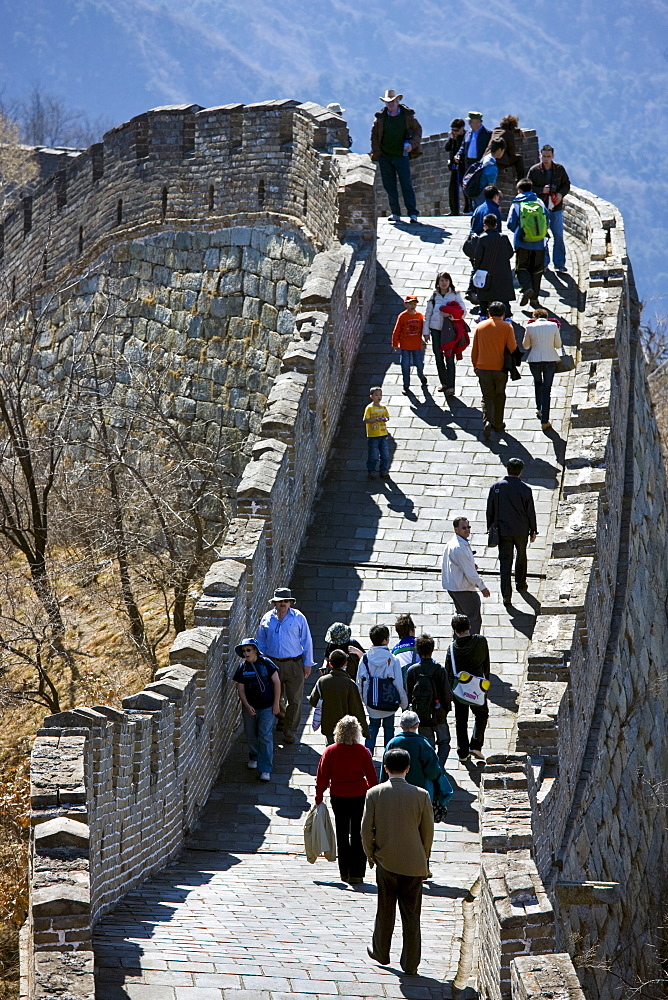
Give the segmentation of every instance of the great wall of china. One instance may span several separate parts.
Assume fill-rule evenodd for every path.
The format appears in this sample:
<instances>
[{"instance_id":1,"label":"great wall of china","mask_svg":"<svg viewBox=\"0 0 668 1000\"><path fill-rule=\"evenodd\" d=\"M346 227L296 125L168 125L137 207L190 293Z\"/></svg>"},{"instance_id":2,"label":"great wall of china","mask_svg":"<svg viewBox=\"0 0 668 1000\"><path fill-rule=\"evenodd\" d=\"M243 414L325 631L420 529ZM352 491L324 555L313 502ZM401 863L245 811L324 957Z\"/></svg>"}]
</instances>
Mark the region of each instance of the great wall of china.
<instances>
[{"instance_id":1,"label":"great wall of china","mask_svg":"<svg viewBox=\"0 0 668 1000\"><path fill-rule=\"evenodd\" d=\"M142 692L128 692L121 710L98 704L47 717L35 740L31 771L30 913L22 933L23 996L94 998L93 927L124 895L177 856L202 809L238 729L238 701L229 677L234 640L252 631L273 589L289 579L305 535L374 297L376 282L374 169L367 157L348 152L346 123L317 105L283 101L205 109L196 106L156 109L115 129L87 152L68 160L3 224L3 266L17 302L31 284L70 280L72 313L103 277L109 279L130 339L169 347L184 359L184 376L176 396L185 422L217 418L228 428L236 456L234 518L194 610L194 627L176 637L168 666ZM620 213L594 195L575 188L567 200L566 225L584 263L585 283L574 320L579 336L560 495L552 532L552 549L508 752L490 757L479 787L481 874L476 884L478 989L482 997L614 998L618 983L609 968L575 968L571 959L596 943L613 964L646 981L657 971L650 946L665 897L666 828L659 800L668 757L665 678L668 508L664 464L638 340L638 306ZM414 172L418 200L438 210L444 194L439 177L443 136L428 138ZM68 331L54 316L50 366L58 365Z\"/></svg>"}]
</instances>

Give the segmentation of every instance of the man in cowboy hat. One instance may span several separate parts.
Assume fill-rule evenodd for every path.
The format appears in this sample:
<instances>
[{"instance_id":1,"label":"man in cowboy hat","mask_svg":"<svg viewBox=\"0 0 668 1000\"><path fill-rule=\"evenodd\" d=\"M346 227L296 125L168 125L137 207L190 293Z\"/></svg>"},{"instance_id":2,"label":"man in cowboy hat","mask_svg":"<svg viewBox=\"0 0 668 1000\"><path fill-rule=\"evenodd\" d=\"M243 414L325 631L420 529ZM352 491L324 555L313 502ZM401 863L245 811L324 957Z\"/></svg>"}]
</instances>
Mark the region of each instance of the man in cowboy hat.
<instances>
[{"instance_id":1,"label":"man in cowboy hat","mask_svg":"<svg viewBox=\"0 0 668 1000\"><path fill-rule=\"evenodd\" d=\"M422 136L422 128L415 115L414 111L401 103L404 96L389 88L380 99L385 105L384 109L376 113L371 133L371 159L379 165L382 183L387 194L391 211L390 219L395 222L399 222L401 215L397 184L398 178L407 212L412 222L417 222L418 215L414 191L411 180L409 160L421 155L420 145Z\"/></svg>"},{"instance_id":2,"label":"man in cowboy hat","mask_svg":"<svg viewBox=\"0 0 668 1000\"><path fill-rule=\"evenodd\" d=\"M314 665L312 640L308 623L304 615L293 607L295 600L289 588L277 588L270 602L274 608L264 615L258 627L256 638L260 650L278 666L281 679L281 696L287 703L283 725L284 734L283 743L290 744L295 743L295 736L301 717L304 683Z\"/></svg>"}]
</instances>

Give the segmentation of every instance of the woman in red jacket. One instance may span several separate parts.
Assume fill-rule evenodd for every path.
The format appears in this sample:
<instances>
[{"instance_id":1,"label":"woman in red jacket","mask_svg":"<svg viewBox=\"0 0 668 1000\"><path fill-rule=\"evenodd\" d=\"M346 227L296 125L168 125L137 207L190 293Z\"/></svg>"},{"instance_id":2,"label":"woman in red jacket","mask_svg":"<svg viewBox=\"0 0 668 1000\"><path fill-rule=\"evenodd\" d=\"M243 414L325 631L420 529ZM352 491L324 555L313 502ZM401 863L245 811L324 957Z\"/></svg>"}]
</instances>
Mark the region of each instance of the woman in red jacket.
<instances>
[{"instance_id":1,"label":"woman in red jacket","mask_svg":"<svg viewBox=\"0 0 668 1000\"><path fill-rule=\"evenodd\" d=\"M360 724L355 716L345 715L337 724L334 731L334 743L326 748L320 760L317 772L315 799L316 804L322 802L324 793L329 787L331 804L335 819L338 862L342 881L351 885L363 883L366 867L366 859L361 838L361 823L365 800L366 791L377 783L377 775L371 754L364 744Z\"/></svg>"}]
</instances>

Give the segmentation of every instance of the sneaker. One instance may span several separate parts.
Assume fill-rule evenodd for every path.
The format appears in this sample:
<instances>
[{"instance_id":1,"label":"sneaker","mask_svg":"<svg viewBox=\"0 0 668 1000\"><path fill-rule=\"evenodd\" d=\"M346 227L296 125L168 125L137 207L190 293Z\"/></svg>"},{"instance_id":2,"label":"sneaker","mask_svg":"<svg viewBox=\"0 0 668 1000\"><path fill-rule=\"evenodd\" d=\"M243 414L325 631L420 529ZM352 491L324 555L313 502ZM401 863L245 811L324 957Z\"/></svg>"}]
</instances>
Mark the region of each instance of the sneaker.
<instances>
[{"instance_id":1,"label":"sneaker","mask_svg":"<svg viewBox=\"0 0 668 1000\"><path fill-rule=\"evenodd\" d=\"M261 772L259 776L259 780L264 782L268 782L271 780L271 776L269 772Z\"/></svg>"},{"instance_id":2,"label":"sneaker","mask_svg":"<svg viewBox=\"0 0 668 1000\"><path fill-rule=\"evenodd\" d=\"M559 273L568 273L567 268L565 265L564 266L560 266L555 268L556 272Z\"/></svg>"},{"instance_id":3,"label":"sneaker","mask_svg":"<svg viewBox=\"0 0 668 1000\"><path fill-rule=\"evenodd\" d=\"M396 223L401 221L401 217L398 215L394 214L390 214L388 217L389 221L394 222Z\"/></svg>"},{"instance_id":4,"label":"sneaker","mask_svg":"<svg viewBox=\"0 0 668 1000\"><path fill-rule=\"evenodd\" d=\"M250 770L254 770L258 768L258 764L257 760L250 759L247 764L247 768Z\"/></svg>"},{"instance_id":5,"label":"sneaker","mask_svg":"<svg viewBox=\"0 0 668 1000\"><path fill-rule=\"evenodd\" d=\"M490 436L492 428L490 423L485 422L483 426L483 436L487 441Z\"/></svg>"},{"instance_id":6,"label":"sneaker","mask_svg":"<svg viewBox=\"0 0 668 1000\"><path fill-rule=\"evenodd\" d=\"M418 217L415 215L411 215L410 217L410 221L413 223L417 223L418 221Z\"/></svg>"},{"instance_id":7,"label":"sneaker","mask_svg":"<svg viewBox=\"0 0 668 1000\"><path fill-rule=\"evenodd\" d=\"M536 416L539 420L540 419L542 415L541 410L537 409L536 412Z\"/></svg>"},{"instance_id":8,"label":"sneaker","mask_svg":"<svg viewBox=\"0 0 668 1000\"><path fill-rule=\"evenodd\" d=\"M391 477L390 476L389 472L381 472L380 474L380 478L384 479L388 479Z\"/></svg>"},{"instance_id":9,"label":"sneaker","mask_svg":"<svg viewBox=\"0 0 668 1000\"><path fill-rule=\"evenodd\" d=\"M541 423L541 427L543 431L547 431L551 429L552 426L550 421L546 421Z\"/></svg>"},{"instance_id":10,"label":"sneaker","mask_svg":"<svg viewBox=\"0 0 668 1000\"><path fill-rule=\"evenodd\" d=\"M533 309L539 308L540 306L540 301L537 295L535 295L530 298L530 304Z\"/></svg>"},{"instance_id":11,"label":"sneaker","mask_svg":"<svg viewBox=\"0 0 668 1000\"><path fill-rule=\"evenodd\" d=\"M402 393L406 395L410 395L410 391L409 387L405 387L402 389Z\"/></svg>"},{"instance_id":12,"label":"sneaker","mask_svg":"<svg viewBox=\"0 0 668 1000\"><path fill-rule=\"evenodd\" d=\"M526 292L524 292L521 297L520 302L520 307L524 307L525 306L529 303L530 299L530 293Z\"/></svg>"},{"instance_id":13,"label":"sneaker","mask_svg":"<svg viewBox=\"0 0 668 1000\"><path fill-rule=\"evenodd\" d=\"M470 759L470 754L465 754L467 755L462 756L458 754L458 760L463 763Z\"/></svg>"},{"instance_id":14,"label":"sneaker","mask_svg":"<svg viewBox=\"0 0 668 1000\"><path fill-rule=\"evenodd\" d=\"M482 752L478 750L474 750L472 749L469 756L482 763L486 763L486 759Z\"/></svg>"},{"instance_id":15,"label":"sneaker","mask_svg":"<svg viewBox=\"0 0 668 1000\"><path fill-rule=\"evenodd\" d=\"M445 393L446 397L451 397L455 395L455 389L453 388L449 388L445 390Z\"/></svg>"},{"instance_id":16,"label":"sneaker","mask_svg":"<svg viewBox=\"0 0 668 1000\"><path fill-rule=\"evenodd\" d=\"M363 878L350 876L348 880L348 884L353 885L359 885L363 884Z\"/></svg>"},{"instance_id":17,"label":"sneaker","mask_svg":"<svg viewBox=\"0 0 668 1000\"><path fill-rule=\"evenodd\" d=\"M438 391L446 393L446 389L445 386L441 385L438 387Z\"/></svg>"},{"instance_id":18,"label":"sneaker","mask_svg":"<svg viewBox=\"0 0 668 1000\"><path fill-rule=\"evenodd\" d=\"M367 475L367 479L371 480L375 480L377 478L377 474L374 472L368 472Z\"/></svg>"}]
</instances>

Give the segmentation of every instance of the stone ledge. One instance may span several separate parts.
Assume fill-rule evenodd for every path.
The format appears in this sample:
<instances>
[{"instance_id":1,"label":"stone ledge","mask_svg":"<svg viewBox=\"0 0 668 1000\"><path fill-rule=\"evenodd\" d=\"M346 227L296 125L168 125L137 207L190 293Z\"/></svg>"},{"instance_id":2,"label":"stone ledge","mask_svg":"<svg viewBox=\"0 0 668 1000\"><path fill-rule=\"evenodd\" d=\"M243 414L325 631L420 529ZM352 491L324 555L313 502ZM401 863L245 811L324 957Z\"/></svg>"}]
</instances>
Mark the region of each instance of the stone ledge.
<instances>
[{"instance_id":1,"label":"stone ledge","mask_svg":"<svg viewBox=\"0 0 668 1000\"><path fill-rule=\"evenodd\" d=\"M524 956L513 959L511 963L511 984L513 1000L536 1000L543 997L548 997L552 1000L584 1000L584 995L570 956L566 953L553 953L551 954Z\"/></svg>"}]
</instances>

